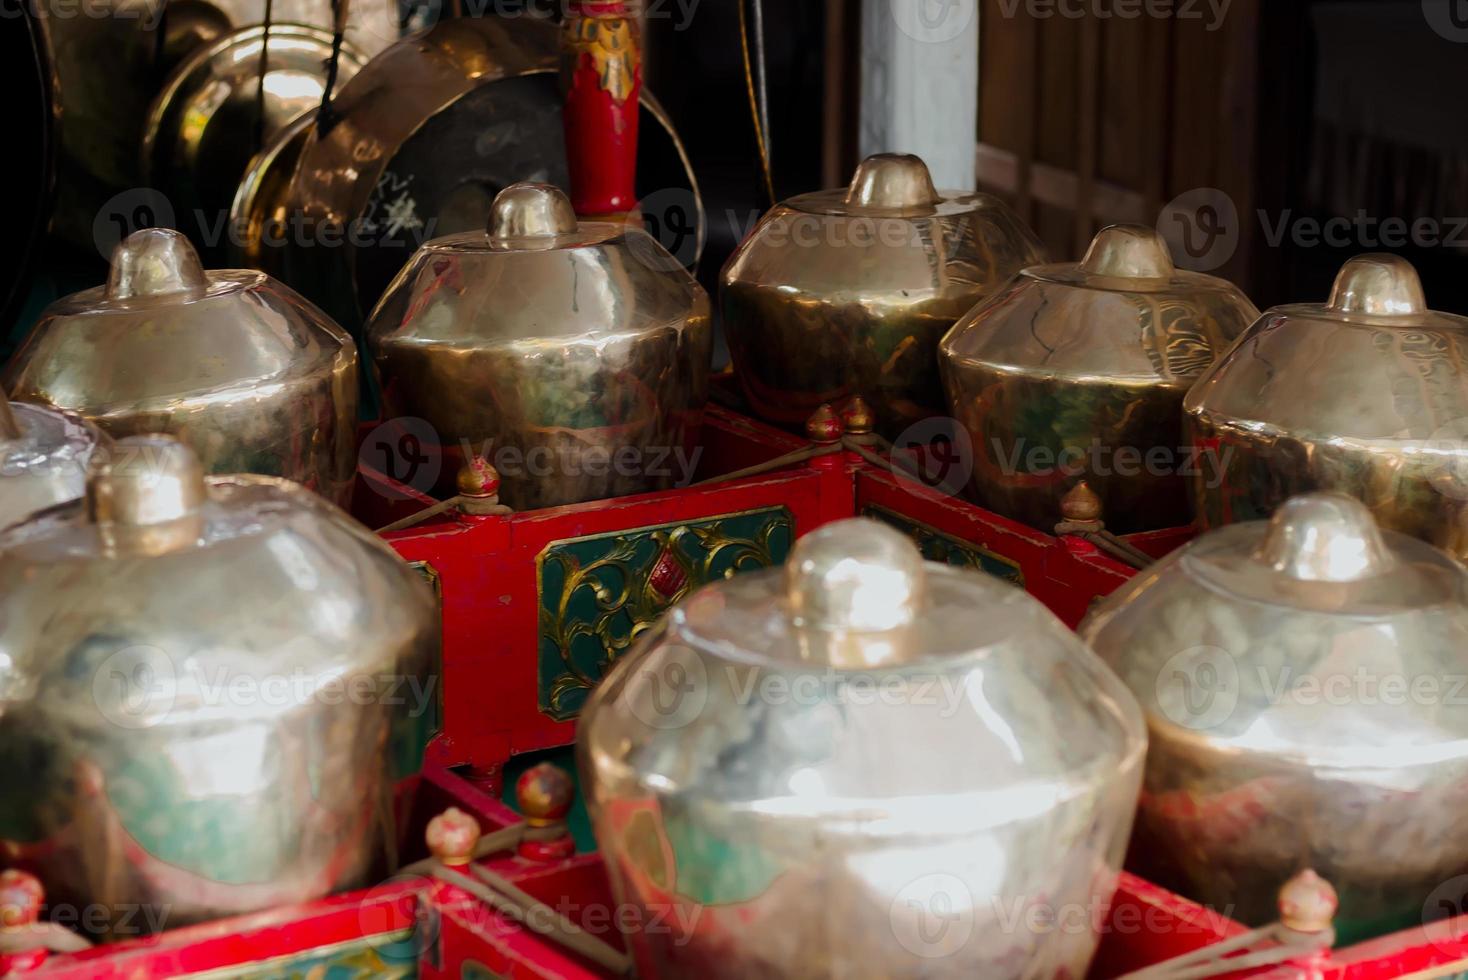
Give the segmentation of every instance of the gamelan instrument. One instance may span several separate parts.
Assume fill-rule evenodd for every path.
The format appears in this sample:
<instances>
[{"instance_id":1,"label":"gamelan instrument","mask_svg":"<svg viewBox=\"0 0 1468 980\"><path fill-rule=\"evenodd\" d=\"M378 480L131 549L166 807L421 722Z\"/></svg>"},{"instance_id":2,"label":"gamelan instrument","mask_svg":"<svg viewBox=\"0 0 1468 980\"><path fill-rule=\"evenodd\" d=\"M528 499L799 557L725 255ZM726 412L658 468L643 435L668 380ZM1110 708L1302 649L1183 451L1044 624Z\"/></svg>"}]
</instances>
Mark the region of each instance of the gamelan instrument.
<instances>
[{"instance_id":1,"label":"gamelan instrument","mask_svg":"<svg viewBox=\"0 0 1468 980\"><path fill-rule=\"evenodd\" d=\"M1288 305L1268 310L1194 387L1184 402L1192 444L1210 456L1207 479L1201 470L1192 482L1200 528L1265 518L1291 496L1315 490L1337 490L1363 500L1383 527L1420 537L1463 559L1468 552L1468 318L1429 310L1415 268L1392 255L1364 255L1345 263L1327 303Z\"/></svg>"},{"instance_id":2,"label":"gamelan instrument","mask_svg":"<svg viewBox=\"0 0 1468 980\"><path fill-rule=\"evenodd\" d=\"M712 338L708 296L688 272L641 227L640 221L579 221L566 194L549 184L517 183L497 194L486 229L434 239L423 246L394 281L366 325L367 339L380 380L388 419L410 417L427 421L453 465L443 471L450 478L476 454L489 461L499 475L501 501L516 509L533 509L667 488L676 477L667 460L696 450L708 388Z\"/></svg>"},{"instance_id":3,"label":"gamelan instrument","mask_svg":"<svg viewBox=\"0 0 1468 980\"><path fill-rule=\"evenodd\" d=\"M4 370L4 384L16 399L48 403L80 414L114 437L148 433L171 433L191 445L208 473L252 472L296 481L340 504L350 499L355 470L359 359L352 339L317 308L273 278L254 270L205 270L183 233L167 229L144 229L128 237L115 250L108 282L49 305Z\"/></svg>"},{"instance_id":4,"label":"gamelan instrument","mask_svg":"<svg viewBox=\"0 0 1468 980\"><path fill-rule=\"evenodd\" d=\"M430 590L386 546L315 495L281 479L249 475L207 477L194 451L167 436L129 436L91 467L84 501L45 513L0 535L0 764L8 775L0 794L6 864L34 872L57 907L147 908L168 927L305 901L368 882L384 868L393 780L418 769L430 713L410 696L395 704L382 688L395 677L416 677L422 696L438 644L438 616Z\"/></svg>"},{"instance_id":5,"label":"gamelan instrument","mask_svg":"<svg viewBox=\"0 0 1468 980\"><path fill-rule=\"evenodd\" d=\"M1031 267L962 318L940 343L938 358L950 407L971 442L975 470L969 486L973 501L994 512L1048 531L1054 526L1061 499L1078 481L1085 480L1101 501L1110 529L1121 534L1190 524L1188 468L1193 459L1183 438L1181 404L1191 385L1259 315L1239 289L1219 278L1175 269L1165 241L1152 228L1115 225L1099 232L1082 262Z\"/></svg>"},{"instance_id":6,"label":"gamelan instrument","mask_svg":"<svg viewBox=\"0 0 1468 980\"><path fill-rule=\"evenodd\" d=\"M799 195L770 210L735 252L721 274L719 303L737 377L752 411L767 422L799 429L820 405L861 396L875 412L878 432L894 440L908 427L944 411L936 354L938 342L957 320L1022 269L1045 261L1037 238L1006 205L990 195L937 191L922 160L909 155L879 154L860 163L849 187Z\"/></svg>"},{"instance_id":7,"label":"gamelan instrument","mask_svg":"<svg viewBox=\"0 0 1468 980\"><path fill-rule=\"evenodd\" d=\"M798 541L784 569L752 573L709 585L674 607L593 693L583 715L577 751L596 836L619 900L645 910L696 906L692 927L627 936L640 977L911 976L927 963L985 978L1084 975L1099 938L1090 927L1044 933L1006 926L1004 916L1035 904L1056 908L1104 906L1111 898L1135 807L1147 739L1138 705L1111 673L1040 604L992 578L926 561L905 534L868 519L829 523ZM964 926L933 930L934 907Z\"/></svg>"},{"instance_id":8,"label":"gamelan instrument","mask_svg":"<svg viewBox=\"0 0 1468 980\"><path fill-rule=\"evenodd\" d=\"M1332 884L1339 896L1338 930L1351 940L1420 924L1441 911L1427 906L1464 869L1468 829L1460 815L1468 778L1468 719L1457 700L1468 637L1468 570L1438 549L1395 531L1380 529L1365 505L1341 493L1321 492L1291 498L1267 521L1245 522L1209 532L1124 586L1102 604L1079 631L1131 689L1143 706L1150 734L1145 783L1132 852L1137 871L1255 926L1272 918L1276 891L1300 868L1312 868Z\"/></svg>"}]
</instances>

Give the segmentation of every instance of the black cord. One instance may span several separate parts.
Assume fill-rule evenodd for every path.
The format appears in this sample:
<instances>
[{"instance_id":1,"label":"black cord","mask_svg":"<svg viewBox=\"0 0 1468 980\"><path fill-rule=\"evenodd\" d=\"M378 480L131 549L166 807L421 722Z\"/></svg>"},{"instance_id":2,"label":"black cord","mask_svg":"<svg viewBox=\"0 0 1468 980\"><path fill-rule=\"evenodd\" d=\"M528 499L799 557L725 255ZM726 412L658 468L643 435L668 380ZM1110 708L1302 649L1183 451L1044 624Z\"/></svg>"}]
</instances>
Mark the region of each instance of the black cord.
<instances>
[{"instance_id":1,"label":"black cord","mask_svg":"<svg viewBox=\"0 0 1468 980\"><path fill-rule=\"evenodd\" d=\"M347 20L346 13L348 0L331 0L333 16L333 31L331 52L327 67L327 72L320 106L317 113L316 124L318 133L324 135L332 129L337 121L332 105L332 97L338 76L339 66Z\"/></svg>"},{"instance_id":2,"label":"black cord","mask_svg":"<svg viewBox=\"0 0 1468 980\"><path fill-rule=\"evenodd\" d=\"M265 84L268 71L268 50L273 14L273 0L266 0L262 25L261 44L256 100L256 120L255 143L257 151L263 149L265 142L266 110L266 91Z\"/></svg>"}]
</instances>

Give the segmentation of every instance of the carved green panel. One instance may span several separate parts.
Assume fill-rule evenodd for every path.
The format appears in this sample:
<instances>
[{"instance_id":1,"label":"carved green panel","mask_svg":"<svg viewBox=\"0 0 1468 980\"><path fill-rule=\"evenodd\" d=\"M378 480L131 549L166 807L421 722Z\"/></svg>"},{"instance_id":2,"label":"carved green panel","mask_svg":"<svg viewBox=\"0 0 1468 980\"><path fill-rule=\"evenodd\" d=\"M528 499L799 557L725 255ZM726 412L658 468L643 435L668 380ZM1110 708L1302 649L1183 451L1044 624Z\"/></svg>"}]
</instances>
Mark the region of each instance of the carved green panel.
<instances>
[{"instance_id":1,"label":"carved green panel","mask_svg":"<svg viewBox=\"0 0 1468 980\"><path fill-rule=\"evenodd\" d=\"M189 974L190 980L350 980L411 980L419 975L413 928L394 933L379 935L266 959L225 969Z\"/></svg>"},{"instance_id":2,"label":"carved green panel","mask_svg":"<svg viewBox=\"0 0 1468 980\"><path fill-rule=\"evenodd\" d=\"M612 664L667 608L701 585L743 571L782 564L794 539L794 523L790 512L782 506L753 511L551 542L536 559L539 606L539 708L557 721L576 717L591 689Z\"/></svg>"},{"instance_id":3,"label":"carved green panel","mask_svg":"<svg viewBox=\"0 0 1468 980\"><path fill-rule=\"evenodd\" d=\"M926 560L957 566L974 568L1020 587L1024 587L1024 578L1020 565L1012 560L877 505L868 504L863 511L863 515L883 522L908 535L918 547Z\"/></svg>"}]
</instances>

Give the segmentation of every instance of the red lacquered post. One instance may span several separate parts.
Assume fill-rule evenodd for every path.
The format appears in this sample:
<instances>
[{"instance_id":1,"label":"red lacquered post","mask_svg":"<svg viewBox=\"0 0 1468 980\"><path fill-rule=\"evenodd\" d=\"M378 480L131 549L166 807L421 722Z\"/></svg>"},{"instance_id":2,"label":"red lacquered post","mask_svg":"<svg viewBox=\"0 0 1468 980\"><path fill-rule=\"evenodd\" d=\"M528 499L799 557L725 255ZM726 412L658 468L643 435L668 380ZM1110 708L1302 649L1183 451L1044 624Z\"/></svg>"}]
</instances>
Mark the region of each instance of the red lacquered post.
<instances>
[{"instance_id":1,"label":"red lacquered post","mask_svg":"<svg viewBox=\"0 0 1468 980\"><path fill-rule=\"evenodd\" d=\"M636 0L571 0L562 29L562 80L564 95L564 126L570 181L570 196L577 214L586 217L620 216L636 209L635 187L639 110L642 69Z\"/></svg>"}]
</instances>

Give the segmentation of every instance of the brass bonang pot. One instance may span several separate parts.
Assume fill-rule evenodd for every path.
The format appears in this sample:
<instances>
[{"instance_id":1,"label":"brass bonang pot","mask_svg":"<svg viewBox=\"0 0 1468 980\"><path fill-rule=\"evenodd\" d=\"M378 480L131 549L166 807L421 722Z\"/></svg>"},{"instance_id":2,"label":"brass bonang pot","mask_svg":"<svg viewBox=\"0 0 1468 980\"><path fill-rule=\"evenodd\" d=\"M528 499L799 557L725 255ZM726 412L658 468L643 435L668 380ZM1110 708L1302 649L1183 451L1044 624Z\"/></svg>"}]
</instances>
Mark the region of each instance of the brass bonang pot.
<instances>
[{"instance_id":1,"label":"brass bonang pot","mask_svg":"<svg viewBox=\"0 0 1468 980\"><path fill-rule=\"evenodd\" d=\"M336 890L365 886L386 870L394 782L418 771L436 689L429 678L439 647L439 613L428 585L387 544L325 501L286 480L254 475L205 476L193 451L168 436L129 436L89 469L85 500L51 509L0 534L0 832L5 863L35 872L57 907L98 909L81 922L96 938L112 938L314 900Z\"/></svg>"},{"instance_id":2,"label":"brass bonang pot","mask_svg":"<svg viewBox=\"0 0 1468 980\"><path fill-rule=\"evenodd\" d=\"M88 465L95 453L108 451L112 442L94 426L76 414L44 406L8 401L0 390L0 531L44 509L76 499L83 493Z\"/></svg>"},{"instance_id":3,"label":"brass bonang pot","mask_svg":"<svg viewBox=\"0 0 1468 980\"><path fill-rule=\"evenodd\" d=\"M1408 533L1468 560L1468 318L1429 310L1416 269L1398 256L1374 254L1353 258L1341 269L1328 303L1290 305L1269 309L1187 395L1185 407L1191 442L1212 460L1192 481L1201 528L1268 517L1282 502L1299 493L1326 489L1344 492L1366 503L1382 527Z\"/></svg>"},{"instance_id":4,"label":"brass bonang pot","mask_svg":"<svg viewBox=\"0 0 1468 980\"><path fill-rule=\"evenodd\" d=\"M424 420L452 465L440 468L447 481L474 454L488 459L501 476L500 500L520 511L667 488L690 479L708 390L712 337L709 299L700 285L634 218L626 222L578 221L567 195L549 184L514 183L496 196L487 229L434 239L422 247L389 287L364 330L381 384L386 418Z\"/></svg>"},{"instance_id":5,"label":"brass bonang pot","mask_svg":"<svg viewBox=\"0 0 1468 980\"><path fill-rule=\"evenodd\" d=\"M616 900L647 916L658 909L668 928L627 930L626 945L643 979L971 977L996 980L1085 976L1104 920L1088 913L1064 928L1015 928L1064 911L1108 908L1134 813L1147 744L1140 709L1114 675L1037 600L987 575L924 560L906 535L869 519L830 523L799 539L784 568L746 573L709 584L673 607L593 690L580 720L577 750L587 806Z\"/></svg>"},{"instance_id":6,"label":"brass bonang pot","mask_svg":"<svg viewBox=\"0 0 1468 980\"><path fill-rule=\"evenodd\" d=\"M937 191L924 162L912 155L878 154L861 162L849 187L799 195L771 209L731 257L721 273L719 302L736 374L754 414L778 425L799 429L820 405L860 395L874 409L878 432L894 440L908 427L944 410L937 364L937 343L954 322L1022 269L1045 260L1041 244L1019 218L998 199L985 194Z\"/></svg>"},{"instance_id":7,"label":"brass bonang pot","mask_svg":"<svg viewBox=\"0 0 1468 980\"><path fill-rule=\"evenodd\" d=\"M1267 521L1244 522L1213 530L1133 579L1099 606L1080 628L1081 635L1141 701L1150 736L1144 786L1129 860L1137 873L1243 922L1257 926L1273 920L1278 888L1303 868L1313 869L1334 886L1339 896L1338 939L1346 945L1371 935L1422 924L1460 906L1468 864L1468 716L1459 700L1468 640L1468 570L1441 551L1400 533L1378 530L1367 508L1351 497L1326 491L1291 498Z\"/></svg>"},{"instance_id":8,"label":"brass bonang pot","mask_svg":"<svg viewBox=\"0 0 1468 980\"><path fill-rule=\"evenodd\" d=\"M115 438L150 433L174 434L191 446L209 473L248 472L291 479L342 505L349 501L355 474L359 355L350 337L319 310L271 277L253 270L205 270L184 234L170 229L144 229L116 246L108 283L61 299L48 306L3 371L3 383L16 400L49 404L78 413Z\"/></svg>"},{"instance_id":9,"label":"brass bonang pot","mask_svg":"<svg viewBox=\"0 0 1468 980\"><path fill-rule=\"evenodd\" d=\"M362 323L415 250L431 238L485 229L494 195L511 184L528 179L564 187L568 184L561 108L559 32L552 22L528 15L515 18L461 18L445 20L385 50L336 93L328 119L319 119L306 138L281 214L294 226L277 232L283 257L272 262L289 282L351 329ZM667 114L647 91L643 89L637 193L696 217L699 243L703 240L704 215L692 166Z\"/></svg>"},{"instance_id":10,"label":"brass bonang pot","mask_svg":"<svg viewBox=\"0 0 1468 980\"><path fill-rule=\"evenodd\" d=\"M1175 269L1165 241L1151 227L1111 226L1098 233L1082 262L1031 267L961 319L940 343L939 359L950 409L972 444L974 470L968 491L977 504L1048 532L1060 521L1061 499L1079 481L1084 479L1100 498L1109 530L1125 533L1187 525L1192 519L1187 476L1199 461L1182 436L1182 400L1192 384L1258 316L1257 308L1235 287L1224 279Z\"/></svg>"}]
</instances>

